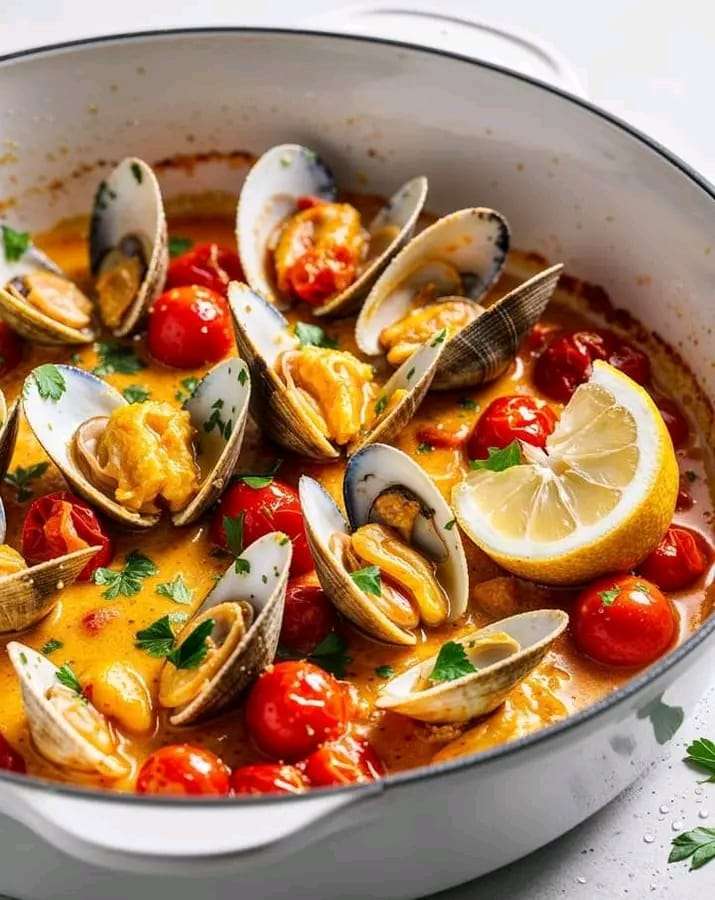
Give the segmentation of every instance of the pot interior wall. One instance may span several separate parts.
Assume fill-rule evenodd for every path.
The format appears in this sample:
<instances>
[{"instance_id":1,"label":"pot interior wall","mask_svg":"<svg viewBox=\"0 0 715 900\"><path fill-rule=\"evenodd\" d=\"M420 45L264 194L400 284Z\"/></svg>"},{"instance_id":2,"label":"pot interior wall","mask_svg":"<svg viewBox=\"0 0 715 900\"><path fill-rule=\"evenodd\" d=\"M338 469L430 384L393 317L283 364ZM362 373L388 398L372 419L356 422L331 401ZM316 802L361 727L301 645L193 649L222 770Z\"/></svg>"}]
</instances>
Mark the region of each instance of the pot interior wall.
<instances>
[{"instance_id":1,"label":"pot interior wall","mask_svg":"<svg viewBox=\"0 0 715 900\"><path fill-rule=\"evenodd\" d=\"M61 217L86 212L95 186L109 162L134 153L153 163L181 152L188 155L261 150L277 142L298 141L314 147L331 162L342 186L387 193L410 176L424 172L430 178L429 208L438 211L470 205L492 206L504 212L511 222L515 245L564 262L572 273L605 287L617 305L625 307L680 350L706 392L715 392L711 345L715 316L711 247L715 218L713 198L670 161L621 128L554 93L505 74L434 53L352 39L284 33L226 32L147 36L57 50L3 64L0 87L0 214L10 225L32 229L48 227ZM245 160L230 158L192 164L161 176L166 195L209 188L236 191L245 173Z\"/></svg>"}]
</instances>

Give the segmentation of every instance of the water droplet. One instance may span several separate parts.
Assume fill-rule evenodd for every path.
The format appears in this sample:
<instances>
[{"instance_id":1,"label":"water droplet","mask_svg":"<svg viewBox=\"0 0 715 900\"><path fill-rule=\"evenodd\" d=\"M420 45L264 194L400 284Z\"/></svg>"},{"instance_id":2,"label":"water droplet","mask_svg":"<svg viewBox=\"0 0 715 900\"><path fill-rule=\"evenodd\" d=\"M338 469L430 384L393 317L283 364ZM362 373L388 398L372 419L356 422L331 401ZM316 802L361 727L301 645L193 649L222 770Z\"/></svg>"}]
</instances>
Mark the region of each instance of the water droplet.
<instances>
[{"instance_id":1,"label":"water droplet","mask_svg":"<svg viewBox=\"0 0 715 900\"><path fill-rule=\"evenodd\" d=\"M650 833L647 833L643 835L643 841L648 844L652 843L656 840L654 835Z\"/></svg>"},{"instance_id":2,"label":"water droplet","mask_svg":"<svg viewBox=\"0 0 715 900\"><path fill-rule=\"evenodd\" d=\"M676 819L678 820L673 821L671 825L672 830L675 831L680 831L684 828L683 827L684 824L682 820Z\"/></svg>"},{"instance_id":3,"label":"water droplet","mask_svg":"<svg viewBox=\"0 0 715 900\"><path fill-rule=\"evenodd\" d=\"M704 809L700 809L698 813L699 818L703 819L707 818L709 814L708 810Z\"/></svg>"},{"instance_id":4,"label":"water droplet","mask_svg":"<svg viewBox=\"0 0 715 900\"><path fill-rule=\"evenodd\" d=\"M667 814L669 811L669 804L665 803L659 807L659 812L663 814Z\"/></svg>"},{"instance_id":5,"label":"water droplet","mask_svg":"<svg viewBox=\"0 0 715 900\"><path fill-rule=\"evenodd\" d=\"M577 878L576 876L576 882L579 884L585 885L587 883L587 879L586 878L582 876L578 876Z\"/></svg>"},{"instance_id":6,"label":"water droplet","mask_svg":"<svg viewBox=\"0 0 715 900\"><path fill-rule=\"evenodd\" d=\"M696 795L700 795L704 792L703 791L702 787L697 787L693 790Z\"/></svg>"}]
</instances>

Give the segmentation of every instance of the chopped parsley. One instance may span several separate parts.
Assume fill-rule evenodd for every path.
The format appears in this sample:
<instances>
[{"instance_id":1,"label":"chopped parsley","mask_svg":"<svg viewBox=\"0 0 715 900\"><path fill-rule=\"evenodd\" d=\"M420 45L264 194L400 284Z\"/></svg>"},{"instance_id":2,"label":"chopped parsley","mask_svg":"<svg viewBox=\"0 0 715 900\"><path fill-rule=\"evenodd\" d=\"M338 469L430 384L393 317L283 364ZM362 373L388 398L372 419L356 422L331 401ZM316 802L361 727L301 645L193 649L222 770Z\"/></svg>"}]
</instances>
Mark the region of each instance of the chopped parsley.
<instances>
[{"instance_id":1,"label":"chopped parsley","mask_svg":"<svg viewBox=\"0 0 715 900\"><path fill-rule=\"evenodd\" d=\"M83 690L79 680L69 664L65 664L56 671L56 678L58 682L82 698Z\"/></svg>"},{"instance_id":2,"label":"chopped parsley","mask_svg":"<svg viewBox=\"0 0 715 900\"><path fill-rule=\"evenodd\" d=\"M350 576L358 588L368 594L380 596L382 592L380 570L376 565L371 565L350 573Z\"/></svg>"},{"instance_id":3,"label":"chopped parsley","mask_svg":"<svg viewBox=\"0 0 715 900\"><path fill-rule=\"evenodd\" d=\"M243 552L244 546L244 526L245 512L243 511L234 517L226 516L223 517L223 525L226 537L228 548L233 555L237 557Z\"/></svg>"},{"instance_id":4,"label":"chopped parsley","mask_svg":"<svg viewBox=\"0 0 715 900\"><path fill-rule=\"evenodd\" d=\"M347 664L351 661L351 657L346 654L347 644L343 637L334 632L330 632L315 648L307 657L307 659L339 678L344 677ZM276 655L281 659L304 659L303 655L295 653L280 645Z\"/></svg>"},{"instance_id":5,"label":"chopped parsley","mask_svg":"<svg viewBox=\"0 0 715 900\"><path fill-rule=\"evenodd\" d=\"M61 398L66 389L66 384L63 376L59 369L54 364L44 364L33 370L32 375L37 387L40 397L45 400L49 399L55 402Z\"/></svg>"},{"instance_id":6,"label":"chopped parsley","mask_svg":"<svg viewBox=\"0 0 715 900\"><path fill-rule=\"evenodd\" d=\"M433 452L434 448L432 444L423 441L418 444L416 451L421 454Z\"/></svg>"},{"instance_id":7,"label":"chopped parsley","mask_svg":"<svg viewBox=\"0 0 715 900\"><path fill-rule=\"evenodd\" d=\"M63 647L63 642L56 639L49 639L40 649L41 653L47 656L59 649Z\"/></svg>"},{"instance_id":8,"label":"chopped parsley","mask_svg":"<svg viewBox=\"0 0 715 900\"><path fill-rule=\"evenodd\" d=\"M715 858L715 828L699 827L691 831L682 833L672 840L672 848L668 859L668 863L681 861L690 858L690 870L695 870Z\"/></svg>"},{"instance_id":9,"label":"chopped parsley","mask_svg":"<svg viewBox=\"0 0 715 900\"><path fill-rule=\"evenodd\" d=\"M181 380L180 387L175 394L175 399L182 404L189 400L193 396L200 381L200 379L194 376L190 376Z\"/></svg>"},{"instance_id":10,"label":"chopped parsley","mask_svg":"<svg viewBox=\"0 0 715 900\"><path fill-rule=\"evenodd\" d=\"M381 415L384 411L387 405L388 400L386 395L382 395L375 404L375 413L377 416Z\"/></svg>"},{"instance_id":11,"label":"chopped parsley","mask_svg":"<svg viewBox=\"0 0 715 900\"><path fill-rule=\"evenodd\" d=\"M687 753L686 760L704 769L711 774L706 781L715 782L715 742L705 738L699 738L692 742L687 748L686 753Z\"/></svg>"},{"instance_id":12,"label":"chopped parsley","mask_svg":"<svg viewBox=\"0 0 715 900\"><path fill-rule=\"evenodd\" d=\"M243 386L245 385L248 379L248 374L245 368L241 367L239 371L237 376L239 383Z\"/></svg>"},{"instance_id":13,"label":"chopped parsley","mask_svg":"<svg viewBox=\"0 0 715 900\"><path fill-rule=\"evenodd\" d=\"M222 436L227 441L233 429L233 423L231 420L225 421L222 417L221 412L224 406L224 400L220 397L212 405L211 409L212 411L208 420L203 424L203 428L206 433L210 433L215 427Z\"/></svg>"},{"instance_id":14,"label":"chopped parsley","mask_svg":"<svg viewBox=\"0 0 715 900\"><path fill-rule=\"evenodd\" d=\"M92 371L95 375L102 376L113 374L134 374L145 368L144 364L137 356L133 348L114 341L106 341L96 343L95 348L99 358L99 362Z\"/></svg>"},{"instance_id":15,"label":"chopped parsley","mask_svg":"<svg viewBox=\"0 0 715 900\"><path fill-rule=\"evenodd\" d=\"M253 489L258 490L268 486L272 483L275 475L282 464L283 459L277 459L267 473L263 474L255 474L249 473L238 475L240 481Z\"/></svg>"},{"instance_id":16,"label":"chopped parsley","mask_svg":"<svg viewBox=\"0 0 715 900\"><path fill-rule=\"evenodd\" d=\"M612 606L620 593L620 589L617 585L613 585L611 588L599 592L599 596L603 605L606 606Z\"/></svg>"},{"instance_id":17,"label":"chopped parsley","mask_svg":"<svg viewBox=\"0 0 715 900\"><path fill-rule=\"evenodd\" d=\"M439 652L433 669L428 678L431 682L442 682L455 680L477 671L469 659L463 646L457 642L449 641L442 646Z\"/></svg>"},{"instance_id":18,"label":"chopped parsley","mask_svg":"<svg viewBox=\"0 0 715 900\"><path fill-rule=\"evenodd\" d=\"M114 599L121 595L127 597L135 595L141 591L144 578L157 574L158 568L152 560L136 549L127 555L124 566L121 570L117 570L101 567L96 570L93 575L94 584L104 585L108 588L101 595L108 599Z\"/></svg>"},{"instance_id":19,"label":"chopped parsley","mask_svg":"<svg viewBox=\"0 0 715 900\"><path fill-rule=\"evenodd\" d=\"M508 445L501 449L491 447L487 449L489 455L487 459L470 460L470 468L474 470L487 470L495 472L500 472L521 463L521 453L518 441L514 440Z\"/></svg>"},{"instance_id":20,"label":"chopped parsley","mask_svg":"<svg viewBox=\"0 0 715 900\"><path fill-rule=\"evenodd\" d=\"M444 529L447 530L452 530L454 527L456 523L456 519L453 518L448 522L444 525Z\"/></svg>"},{"instance_id":21,"label":"chopped parsley","mask_svg":"<svg viewBox=\"0 0 715 900\"><path fill-rule=\"evenodd\" d=\"M383 665L375 668L374 672L378 677L386 679L391 678L394 674L394 670L392 666L388 665Z\"/></svg>"},{"instance_id":22,"label":"chopped parsley","mask_svg":"<svg viewBox=\"0 0 715 900\"><path fill-rule=\"evenodd\" d=\"M301 322L297 322L295 326L295 334L302 346L315 346L330 349L334 349L338 347L338 343L333 339L328 337L323 329L317 325Z\"/></svg>"},{"instance_id":23,"label":"chopped parsley","mask_svg":"<svg viewBox=\"0 0 715 900\"><path fill-rule=\"evenodd\" d=\"M237 557L235 561L235 570L236 574L246 574L250 573L251 569L250 562L242 557Z\"/></svg>"},{"instance_id":24,"label":"chopped parsley","mask_svg":"<svg viewBox=\"0 0 715 900\"><path fill-rule=\"evenodd\" d=\"M478 404L472 398L466 397L461 397L457 402L459 407L465 410L474 411L478 409Z\"/></svg>"},{"instance_id":25,"label":"chopped parsley","mask_svg":"<svg viewBox=\"0 0 715 900\"><path fill-rule=\"evenodd\" d=\"M131 404L142 403L148 400L150 396L150 391L142 386L140 385L130 385L122 391L122 394L127 401Z\"/></svg>"},{"instance_id":26,"label":"chopped parsley","mask_svg":"<svg viewBox=\"0 0 715 900\"><path fill-rule=\"evenodd\" d=\"M216 622L212 619L206 619L197 626L180 645L166 654L166 658L178 669L194 669L198 667L207 655L209 649L207 640L213 629Z\"/></svg>"},{"instance_id":27,"label":"chopped parsley","mask_svg":"<svg viewBox=\"0 0 715 900\"><path fill-rule=\"evenodd\" d=\"M193 247L194 242L191 238L176 236L169 237L168 245L169 253L172 258L181 255Z\"/></svg>"},{"instance_id":28,"label":"chopped parsley","mask_svg":"<svg viewBox=\"0 0 715 900\"><path fill-rule=\"evenodd\" d=\"M17 231L5 225L1 225L4 252L7 262L16 262L21 258L28 248L30 244L30 236L28 232L23 232Z\"/></svg>"},{"instance_id":29,"label":"chopped parsley","mask_svg":"<svg viewBox=\"0 0 715 900\"><path fill-rule=\"evenodd\" d=\"M17 489L17 500L22 503L31 497L33 493L30 487L31 483L42 476L48 468L49 462L41 462L32 465L27 468L20 466L5 475L5 481Z\"/></svg>"},{"instance_id":30,"label":"chopped parsley","mask_svg":"<svg viewBox=\"0 0 715 900\"><path fill-rule=\"evenodd\" d=\"M411 380L415 373L415 367L413 367L407 372L406 376L406 380L409 381Z\"/></svg>"},{"instance_id":31,"label":"chopped parsley","mask_svg":"<svg viewBox=\"0 0 715 900\"><path fill-rule=\"evenodd\" d=\"M191 604L193 597L193 590L188 587L181 573L178 573L171 581L158 584L156 587L156 593L161 596L167 597L176 603L187 605Z\"/></svg>"},{"instance_id":32,"label":"chopped parsley","mask_svg":"<svg viewBox=\"0 0 715 900\"><path fill-rule=\"evenodd\" d=\"M435 347L444 342L447 333L446 329L442 329L434 338L430 345L431 347Z\"/></svg>"},{"instance_id":33,"label":"chopped parsley","mask_svg":"<svg viewBox=\"0 0 715 900\"><path fill-rule=\"evenodd\" d=\"M133 175L138 184L141 184L143 180L143 173L140 165L136 162L132 162L130 167Z\"/></svg>"}]
</instances>

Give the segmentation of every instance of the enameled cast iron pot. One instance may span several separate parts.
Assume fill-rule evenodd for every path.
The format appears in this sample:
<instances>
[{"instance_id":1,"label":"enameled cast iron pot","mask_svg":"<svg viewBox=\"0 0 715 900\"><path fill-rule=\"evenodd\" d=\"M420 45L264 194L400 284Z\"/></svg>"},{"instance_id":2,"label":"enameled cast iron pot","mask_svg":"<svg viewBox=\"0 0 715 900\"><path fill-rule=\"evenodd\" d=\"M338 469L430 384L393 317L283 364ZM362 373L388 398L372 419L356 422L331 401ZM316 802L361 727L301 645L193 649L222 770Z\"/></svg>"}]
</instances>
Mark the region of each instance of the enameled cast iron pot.
<instances>
[{"instance_id":1,"label":"enameled cast iron pot","mask_svg":"<svg viewBox=\"0 0 715 900\"><path fill-rule=\"evenodd\" d=\"M101 39L11 56L0 65L0 200L17 199L7 219L37 231L62 217L86 211L101 168L94 164L137 153L152 163L180 152L250 150L292 140L314 147L334 164L339 184L386 193L405 178L424 172L430 179L429 207L437 212L472 204L496 207L509 217L516 245L565 262L569 271L599 285L678 349L705 390L715 397L713 267L708 251L715 233L714 189L658 145L582 101L515 74L449 54L371 39L270 30L209 30ZM196 884L185 875L211 873L211 897L414 897L458 883L517 859L582 821L620 793L660 751L697 699L712 667L714 617L683 645L606 699L553 727L485 754L388 778L375 784L294 798L184 802L97 793L0 773L0 806L47 840L84 861L121 870L177 876L172 897L195 897ZM162 178L166 195L209 188L237 189L240 170L211 158L191 169L173 169Z\"/></svg>"}]
</instances>

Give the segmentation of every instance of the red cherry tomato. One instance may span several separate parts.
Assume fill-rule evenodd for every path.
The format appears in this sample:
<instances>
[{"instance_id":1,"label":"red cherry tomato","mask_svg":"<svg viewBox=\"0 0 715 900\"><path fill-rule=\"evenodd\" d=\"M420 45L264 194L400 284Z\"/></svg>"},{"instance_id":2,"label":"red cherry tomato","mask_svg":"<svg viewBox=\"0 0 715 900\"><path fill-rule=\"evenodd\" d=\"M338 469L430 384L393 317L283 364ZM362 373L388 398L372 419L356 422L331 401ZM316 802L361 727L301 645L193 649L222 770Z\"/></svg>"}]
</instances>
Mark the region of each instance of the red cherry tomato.
<instances>
[{"instance_id":1,"label":"red cherry tomato","mask_svg":"<svg viewBox=\"0 0 715 900\"><path fill-rule=\"evenodd\" d=\"M279 641L281 645L298 654L309 655L324 638L334 629L337 618L334 607L320 586L314 573L291 579L287 586L284 611Z\"/></svg>"},{"instance_id":2,"label":"red cherry tomato","mask_svg":"<svg viewBox=\"0 0 715 900\"><path fill-rule=\"evenodd\" d=\"M144 794L183 795L227 795L230 789L229 770L219 757L207 750L186 744L164 746L150 755L141 766L136 783L137 792Z\"/></svg>"},{"instance_id":3,"label":"red cherry tomato","mask_svg":"<svg viewBox=\"0 0 715 900\"><path fill-rule=\"evenodd\" d=\"M538 447L544 447L547 437L554 429L558 417L547 404L528 396L514 395L497 398L491 402L478 420L467 442L467 451L470 459L486 459L490 448L504 448L517 439Z\"/></svg>"},{"instance_id":4,"label":"red cherry tomato","mask_svg":"<svg viewBox=\"0 0 715 900\"><path fill-rule=\"evenodd\" d=\"M231 784L233 791L237 794L296 794L304 792L308 787L306 780L299 770L290 765L282 764L267 763L244 766L233 771L231 778Z\"/></svg>"},{"instance_id":5,"label":"red cherry tomato","mask_svg":"<svg viewBox=\"0 0 715 900\"><path fill-rule=\"evenodd\" d=\"M23 557L32 564L43 562L86 547L100 545L100 549L80 573L78 580L89 581L95 570L110 563L114 554L113 542L101 521L91 508L79 498L68 492L55 492L36 499L29 506L22 529L21 550Z\"/></svg>"},{"instance_id":6,"label":"red cherry tomato","mask_svg":"<svg viewBox=\"0 0 715 900\"><path fill-rule=\"evenodd\" d=\"M310 249L295 261L288 271L287 276L291 292L301 300L312 305L319 305L333 295L341 292L355 280L356 270L356 258L349 248L343 245L337 245L326 250Z\"/></svg>"},{"instance_id":7,"label":"red cherry tomato","mask_svg":"<svg viewBox=\"0 0 715 900\"><path fill-rule=\"evenodd\" d=\"M235 518L244 513L243 532L244 544L248 545L263 535L276 530L284 532L292 541L293 553L290 571L292 575L301 575L313 569L313 562L306 538L303 516L297 493L289 486L274 479L270 484L259 488L253 488L241 480L234 483L223 496L210 526L210 537L215 544L225 549L227 545L224 527L224 517Z\"/></svg>"},{"instance_id":8,"label":"red cherry tomato","mask_svg":"<svg viewBox=\"0 0 715 900\"><path fill-rule=\"evenodd\" d=\"M600 663L613 666L642 666L653 661L664 652L673 640L676 624L673 608L658 587L642 578L629 575L618 575L601 578L580 593L572 615L572 627L575 640L580 650Z\"/></svg>"},{"instance_id":9,"label":"red cherry tomato","mask_svg":"<svg viewBox=\"0 0 715 900\"><path fill-rule=\"evenodd\" d=\"M255 682L248 697L245 712L248 729L259 749L273 758L295 760L306 756L327 740L332 740L344 732L348 721L350 702L340 683L331 675L317 666L305 661L284 661L268 667Z\"/></svg>"},{"instance_id":10,"label":"red cherry tomato","mask_svg":"<svg viewBox=\"0 0 715 900\"><path fill-rule=\"evenodd\" d=\"M0 736L0 770L6 770L23 774L26 772L26 764L24 759L9 743L1 733Z\"/></svg>"},{"instance_id":11,"label":"red cherry tomato","mask_svg":"<svg viewBox=\"0 0 715 900\"><path fill-rule=\"evenodd\" d=\"M465 425L461 426L456 429L450 429L440 425L436 426L425 426L419 429L417 433L417 440L433 447L442 448L457 448L462 446L468 437L469 431L469 427Z\"/></svg>"},{"instance_id":12,"label":"red cherry tomato","mask_svg":"<svg viewBox=\"0 0 715 900\"><path fill-rule=\"evenodd\" d=\"M540 353L545 347L549 341L559 329L557 325L549 325L542 323L537 323L528 336L526 344L528 350L533 354Z\"/></svg>"},{"instance_id":13,"label":"red cherry tomato","mask_svg":"<svg viewBox=\"0 0 715 900\"><path fill-rule=\"evenodd\" d=\"M23 344L19 336L4 322L0 321L0 377L7 374L17 366L22 357L22 352Z\"/></svg>"},{"instance_id":14,"label":"red cherry tomato","mask_svg":"<svg viewBox=\"0 0 715 900\"><path fill-rule=\"evenodd\" d=\"M296 198L296 205L298 210L303 210L320 205L326 202L321 198L315 195L304 195Z\"/></svg>"},{"instance_id":15,"label":"red cherry tomato","mask_svg":"<svg viewBox=\"0 0 715 900\"><path fill-rule=\"evenodd\" d=\"M151 308L148 325L148 348L153 357L165 365L177 368L192 368L220 361L231 351L233 340L232 324L227 302L221 294L199 285L174 288L164 292L155 302Z\"/></svg>"},{"instance_id":16,"label":"red cherry tomato","mask_svg":"<svg viewBox=\"0 0 715 900\"><path fill-rule=\"evenodd\" d=\"M385 768L373 748L367 743L347 735L339 740L325 744L308 756L304 764L306 775L312 786L344 785L372 781L384 775Z\"/></svg>"},{"instance_id":17,"label":"red cherry tomato","mask_svg":"<svg viewBox=\"0 0 715 900\"><path fill-rule=\"evenodd\" d=\"M662 397L655 400L658 409L659 409L674 446L677 449L687 444L689 436L689 426L687 420L678 405L672 400L668 398Z\"/></svg>"},{"instance_id":18,"label":"red cherry tomato","mask_svg":"<svg viewBox=\"0 0 715 900\"><path fill-rule=\"evenodd\" d=\"M677 591L689 586L703 574L708 566L710 551L704 539L699 534L681 526L671 525L668 529L658 545L639 566L639 573L665 591Z\"/></svg>"},{"instance_id":19,"label":"red cherry tomato","mask_svg":"<svg viewBox=\"0 0 715 900\"><path fill-rule=\"evenodd\" d=\"M226 297L228 285L231 280L244 281L245 278L238 255L232 250L214 243L203 243L196 246L171 261L168 270L165 286L165 290L173 288L193 285L205 287Z\"/></svg>"},{"instance_id":20,"label":"red cherry tomato","mask_svg":"<svg viewBox=\"0 0 715 900\"><path fill-rule=\"evenodd\" d=\"M604 359L642 385L650 378L650 365L647 355L609 330L593 330L588 331L573 331L557 334L538 358L534 370L534 382L541 391L557 401L567 403L576 388L590 377L593 359Z\"/></svg>"}]
</instances>

